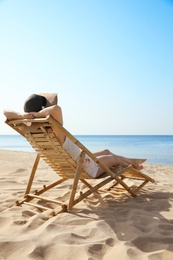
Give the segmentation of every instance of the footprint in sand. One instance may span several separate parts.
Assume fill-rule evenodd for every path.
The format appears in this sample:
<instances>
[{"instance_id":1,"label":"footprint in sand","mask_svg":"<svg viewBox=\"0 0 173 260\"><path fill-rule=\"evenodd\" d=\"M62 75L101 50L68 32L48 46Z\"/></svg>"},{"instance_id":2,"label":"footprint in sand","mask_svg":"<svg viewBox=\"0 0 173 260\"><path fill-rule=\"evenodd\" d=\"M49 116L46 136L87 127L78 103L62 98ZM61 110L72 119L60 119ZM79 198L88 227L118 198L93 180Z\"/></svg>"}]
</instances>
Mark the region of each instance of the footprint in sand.
<instances>
[{"instance_id":1,"label":"footprint in sand","mask_svg":"<svg viewBox=\"0 0 173 260\"><path fill-rule=\"evenodd\" d=\"M161 235L168 236L172 235L170 236L172 236L173 230L173 225L171 224L160 224L158 227Z\"/></svg>"},{"instance_id":2,"label":"footprint in sand","mask_svg":"<svg viewBox=\"0 0 173 260\"><path fill-rule=\"evenodd\" d=\"M109 248L114 246L115 244L115 240L111 238L108 238L105 242L104 241L102 245L102 243L98 243L93 245L88 248L88 252L94 257L99 257L100 255L100 257L105 254L108 249L109 251Z\"/></svg>"},{"instance_id":3,"label":"footprint in sand","mask_svg":"<svg viewBox=\"0 0 173 260\"><path fill-rule=\"evenodd\" d=\"M13 224L20 225L18 226L23 225L24 225L28 222L25 220L17 220L13 222L15 223Z\"/></svg>"},{"instance_id":4,"label":"footprint in sand","mask_svg":"<svg viewBox=\"0 0 173 260\"><path fill-rule=\"evenodd\" d=\"M173 244L173 238L157 237L158 236L154 237L139 237L130 242L130 244L131 244L137 248L144 252L151 252L160 250L164 250L166 249Z\"/></svg>"},{"instance_id":5,"label":"footprint in sand","mask_svg":"<svg viewBox=\"0 0 173 260\"><path fill-rule=\"evenodd\" d=\"M141 252L136 249L129 248L127 251L127 255L128 255L130 259L134 260L135 259L139 259L140 260L141 258Z\"/></svg>"},{"instance_id":6,"label":"footprint in sand","mask_svg":"<svg viewBox=\"0 0 173 260\"><path fill-rule=\"evenodd\" d=\"M101 255L99 256L101 256L105 254L106 249L106 245L97 243L98 244L93 245L88 248L88 252L94 257Z\"/></svg>"},{"instance_id":7,"label":"footprint in sand","mask_svg":"<svg viewBox=\"0 0 173 260\"><path fill-rule=\"evenodd\" d=\"M22 212L22 216L25 217L31 217L36 214L32 211L26 210Z\"/></svg>"}]
</instances>

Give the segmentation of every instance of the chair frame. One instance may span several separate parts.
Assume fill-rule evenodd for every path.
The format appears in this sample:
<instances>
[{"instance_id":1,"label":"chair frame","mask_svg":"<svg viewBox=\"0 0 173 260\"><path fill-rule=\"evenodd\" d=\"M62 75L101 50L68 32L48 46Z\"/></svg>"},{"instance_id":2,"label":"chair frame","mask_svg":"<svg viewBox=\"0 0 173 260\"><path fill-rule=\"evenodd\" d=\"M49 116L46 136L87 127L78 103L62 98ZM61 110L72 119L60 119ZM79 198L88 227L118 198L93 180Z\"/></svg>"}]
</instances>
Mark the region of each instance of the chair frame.
<instances>
[{"instance_id":1,"label":"chair frame","mask_svg":"<svg viewBox=\"0 0 173 260\"><path fill-rule=\"evenodd\" d=\"M36 207L42 211L50 209L52 215L72 209L75 205L86 198L91 194L96 192L100 194L104 191L101 188L107 184L112 184L106 190L114 194L115 189L119 187L123 188L126 193L133 197L136 197L139 191L149 182L155 183L155 180L140 171L136 170L131 166L122 169L116 168L112 168L110 169L97 158L80 142L72 135L60 124L56 120L49 115L45 118L26 119L6 120L5 123L7 124L20 134L25 137L37 153L26 188L23 199L20 201L16 200L16 205L28 204ZM49 185L45 185L39 190L32 192L32 186L35 178L35 174L40 160L41 157L56 173L62 177L62 178ZM51 127L57 127L74 143L80 148L81 152L78 164L67 154L59 143ZM49 198L40 196L40 195L69 179L72 179L72 187L70 196L68 202L64 203L55 199L49 199ZM86 154L98 164L105 172L101 177L95 179L96 183L94 186L89 183L89 180L93 180L82 168L82 166L85 155ZM37 204L31 203L32 199L36 199L52 203L59 204L53 209ZM125 179L134 179L142 182L136 187L130 187L125 183ZM78 186L80 180L87 187L87 191L78 193ZM115 192L115 197L117 196L117 192Z\"/></svg>"}]
</instances>

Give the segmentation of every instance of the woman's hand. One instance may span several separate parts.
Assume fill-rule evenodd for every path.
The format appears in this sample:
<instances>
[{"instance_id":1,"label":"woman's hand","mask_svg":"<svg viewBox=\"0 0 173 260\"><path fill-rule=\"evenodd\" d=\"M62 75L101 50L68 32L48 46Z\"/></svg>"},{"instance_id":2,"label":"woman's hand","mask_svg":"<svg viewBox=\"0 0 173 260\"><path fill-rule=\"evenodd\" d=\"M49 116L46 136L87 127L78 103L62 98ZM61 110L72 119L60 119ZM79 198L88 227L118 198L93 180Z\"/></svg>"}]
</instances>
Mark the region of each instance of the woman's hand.
<instances>
[{"instance_id":1,"label":"woman's hand","mask_svg":"<svg viewBox=\"0 0 173 260\"><path fill-rule=\"evenodd\" d=\"M35 118L34 112L30 113L24 113L23 116L24 119L31 119Z\"/></svg>"}]
</instances>

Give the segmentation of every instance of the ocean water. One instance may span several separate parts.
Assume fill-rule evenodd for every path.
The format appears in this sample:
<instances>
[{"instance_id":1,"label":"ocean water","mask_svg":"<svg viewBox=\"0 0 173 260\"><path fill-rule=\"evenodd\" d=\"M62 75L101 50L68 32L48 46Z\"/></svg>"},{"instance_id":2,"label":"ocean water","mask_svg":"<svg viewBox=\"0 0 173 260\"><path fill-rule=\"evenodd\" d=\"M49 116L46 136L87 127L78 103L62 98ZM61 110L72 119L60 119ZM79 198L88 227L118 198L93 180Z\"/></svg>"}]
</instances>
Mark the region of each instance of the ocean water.
<instances>
[{"instance_id":1,"label":"ocean water","mask_svg":"<svg viewBox=\"0 0 173 260\"><path fill-rule=\"evenodd\" d=\"M117 154L128 157L143 158L147 158L147 163L153 164L168 165L173 165L173 135L76 135L75 137L92 152L102 150L106 148ZM19 151L27 151L32 152L34 151L30 145L25 138L19 135L0 135L0 149Z\"/></svg>"}]
</instances>

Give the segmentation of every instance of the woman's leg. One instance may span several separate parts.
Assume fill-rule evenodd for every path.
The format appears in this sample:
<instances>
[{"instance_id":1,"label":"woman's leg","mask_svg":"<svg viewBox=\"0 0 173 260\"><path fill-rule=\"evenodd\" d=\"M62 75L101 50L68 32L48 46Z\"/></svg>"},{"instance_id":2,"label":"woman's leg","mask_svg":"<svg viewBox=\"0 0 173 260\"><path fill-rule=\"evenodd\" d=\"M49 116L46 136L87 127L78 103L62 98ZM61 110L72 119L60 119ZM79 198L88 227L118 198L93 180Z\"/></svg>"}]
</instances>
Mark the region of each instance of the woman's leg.
<instances>
[{"instance_id":1,"label":"woman's leg","mask_svg":"<svg viewBox=\"0 0 173 260\"><path fill-rule=\"evenodd\" d=\"M103 163L104 163L109 167L116 166L116 165L120 165L124 166L131 165L136 169L140 170L144 168L142 167L144 166L140 165L146 161L146 159L143 159L129 158L117 155L114 154L107 149L101 151L93 153L98 159L103 160L104 160ZM110 166L109 166L110 162L111 164ZM112 165L112 163L113 163L115 164Z\"/></svg>"},{"instance_id":2,"label":"woman's leg","mask_svg":"<svg viewBox=\"0 0 173 260\"><path fill-rule=\"evenodd\" d=\"M140 159L136 158L128 158L121 156L118 157L123 160L125 162L131 164L134 168L139 170L143 169L143 168L142 164L148 159L144 159L138 158Z\"/></svg>"},{"instance_id":3,"label":"woman's leg","mask_svg":"<svg viewBox=\"0 0 173 260\"><path fill-rule=\"evenodd\" d=\"M93 153L97 158L97 156L108 155L112 155L114 154L109 151L111 150L105 149L97 152L93 152Z\"/></svg>"},{"instance_id":4,"label":"woman's leg","mask_svg":"<svg viewBox=\"0 0 173 260\"><path fill-rule=\"evenodd\" d=\"M101 155L96 157L99 159L100 163L101 162L107 166L109 168L114 166L118 166L120 165L124 167L128 167L130 165L127 163L118 156L111 154L107 155ZM99 167L96 177L100 176L101 174L105 172L103 168Z\"/></svg>"}]
</instances>

